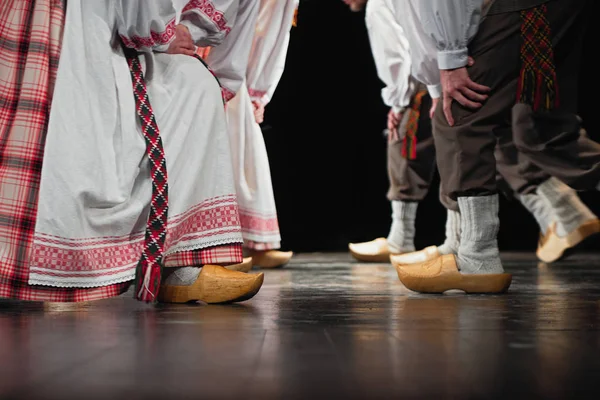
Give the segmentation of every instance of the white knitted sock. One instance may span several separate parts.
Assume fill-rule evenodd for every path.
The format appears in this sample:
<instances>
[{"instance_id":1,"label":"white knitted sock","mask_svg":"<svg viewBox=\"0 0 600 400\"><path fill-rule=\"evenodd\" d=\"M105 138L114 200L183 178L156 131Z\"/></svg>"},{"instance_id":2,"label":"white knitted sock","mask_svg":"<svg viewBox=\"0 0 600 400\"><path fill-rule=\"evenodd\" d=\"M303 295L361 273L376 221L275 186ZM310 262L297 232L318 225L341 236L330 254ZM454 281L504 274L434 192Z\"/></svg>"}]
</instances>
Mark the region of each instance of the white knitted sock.
<instances>
[{"instance_id":1,"label":"white knitted sock","mask_svg":"<svg viewBox=\"0 0 600 400\"><path fill-rule=\"evenodd\" d=\"M465 274L494 274L503 273L497 242L497 235L499 228L499 198L497 194L490 196L466 197L458 197L461 219L461 237L457 260L460 271Z\"/></svg>"},{"instance_id":2,"label":"white knitted sock","mask_svg":"<svg viewBox=\"0 0 600 400\"><path fill-rule=\"evenodd\" d=\"M193 284L197 279L201 271L201 267L182 267L178 268L175 268L173 272L166 278L164 283L167 285L178 286L188 286Z\"/></svg>"},{"instance_id":3,"label":"white knitted sock","mask_svg":"<svg viewBox=\"0 0 600 400\"><path fill-rule=\"evenodd\" d=\"M597 219L597 217L580 199L574 190L556 178L551 178L538 186L537 193L548 203L551 208L557 223L557 235L563 237L567 235L573 231L586 221Z\"/></svg>"},{"instance_id":4,"label":"white knitted sock","mask_svg":"<svg viewBox=\"0 0 600 400\"><path fill-rule=\"evenodd\" d=\"M414 241L415 233L415 224L418 202L392 201L392 223L389 234L387 238L389 248L392 253L403 253L415 251Z\"/></svg>"},{"instance_id":5,"label":"white knitted sock","mask_svg":"<svg viewBox=\"0 0 600 400\"><path fill-rule=\"evenodd\" d=\"M451 254L457 254L460 243L460 239L461 233L460 228L461 222L460 213L449 209L447 211L447 217L445 229L446 238L444 243L437 247L440 254L444 255Z\"/></svg>"}]
</instances>

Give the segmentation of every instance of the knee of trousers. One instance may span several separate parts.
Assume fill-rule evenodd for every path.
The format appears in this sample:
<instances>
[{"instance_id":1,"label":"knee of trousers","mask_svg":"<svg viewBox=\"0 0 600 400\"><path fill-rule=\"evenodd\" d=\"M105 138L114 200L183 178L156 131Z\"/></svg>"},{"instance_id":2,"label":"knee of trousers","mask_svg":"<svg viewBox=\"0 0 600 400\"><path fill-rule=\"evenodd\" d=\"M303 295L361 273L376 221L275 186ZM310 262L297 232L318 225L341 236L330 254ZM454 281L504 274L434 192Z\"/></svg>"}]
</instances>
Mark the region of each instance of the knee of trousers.
<instances>
[{"instance_id":1,"label":"knee of trousers","mask_svg":"<svg viewBox=\"0 0 600 400\"><path fill-rule=\"evenodd\" d=\"M443 186L446 194L450 199L455 200L458 196L469 193L475 195L496 193L496 165L494 153L495 143L493 136L486 138L469 131L468 127L451 128L459 131L441 140L436 140L437 160L438 168ZM446 132L440 132L439 136L444 136Z\"/></svg>"}]
</instances>

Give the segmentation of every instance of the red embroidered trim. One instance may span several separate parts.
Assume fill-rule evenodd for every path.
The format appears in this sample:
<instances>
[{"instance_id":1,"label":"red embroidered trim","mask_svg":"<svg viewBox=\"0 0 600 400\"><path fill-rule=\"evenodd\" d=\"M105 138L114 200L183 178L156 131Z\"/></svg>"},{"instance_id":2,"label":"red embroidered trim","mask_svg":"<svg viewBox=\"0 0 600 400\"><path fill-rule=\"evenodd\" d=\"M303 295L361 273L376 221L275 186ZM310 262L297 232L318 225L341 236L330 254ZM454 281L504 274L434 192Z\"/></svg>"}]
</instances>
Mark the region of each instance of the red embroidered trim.
<instances>
[{"instance_id":1,"label":"red embroidered trim","mask_svg":"<svg viewBox=\"0 0 600 400\"><path fill-rule=\"evenodd\" d=\"M165 256L164 267L198 266L208 264L227 265L242 263L243 257L242 244L227 244L195 250L178 252ZM124 266L124 267L107 271L81 271L71 269L72 273L65 272L57 273L53 270L36 270L36 274L64 278L72 278L87 279L113 276L131 270L131 266Z\"/></svg>"},{"instance_id":2,"label":"red embroidered trim","mask_svg":"<svg viewBox=\"0 0 600 400\"><path fill-rule=\"evenodd\" d=\"M126 47L131 48L138 50L145 47L150 48L167 44L174 38L176 32L175 28L176 26L175 19L172 19L166 26L165 31L161 32L157 32L153 31L150 32L151 37L142 37L135 35L130 38L120 34L120 36L123 42Z\"/></svg>"},{"instance_id":3,"label":"red embroidered trim","mask_svg":"<svg viewBox=\"0 0 600 400\"><path fill-rule=\"evenodd\" d=\"M276 215L266 216L262 216L247 210L240 210L239 212L242 229L242 232L245 232L257 234L269 234L267 235L279 234L279 230L278 219Z\"/></svg>"},{"instance_id":4,"label":"red embroidered trim","mask_svg":"<svg viewBox=\"0 0 600 400\"><path fill-rule=\"evenodd\" d=\"M223 99L226 103L235 97L236 93L222 86L221 87L221 91Z\"/></svg>"},{"instance_id":5,"label":"red embroidered trim","mask_svg":"<svg viewBox=\"0 0 600 400\"><path fill-rule=\"evenodd\" d=\"M120 271L123 267L136 264L143 245L144 233L132 235L87 239L69 239L40 234L36 235L29 264L38 268L37 273L51 275L55 271L72 271L87 272L91 275L108 276ZM240 232L240 222L235 197L232 195L208 200L168 220L168 231L165 249L172 248L182 241L186 241L226 234Z\"/></svg>"},{"instance_id":6,"label":"red embroidered trim","mask_svg":"<svg viewBox=\"0 0 600 400\"><path fill-rule=\"evenodd\" d=\"M215 8L215 7L211 0L190 0L187 4L182 11L182 17L185 13L190 12L197 11L205 15L210 19L216 24L220 31L225 31L228 35L232 28L228 26L223 12Z\"/></svg>"},{"instance_id":7,"label":"red embroidered trim","mask_svg":"<svg viewBox=\"0 0 600 400\"><path fill-rule=\"evenodd\" d=\"M254 98L263 98L267 93L267 91L259 90L248 88L249 95Z\"/></svg>"}]
</instances>

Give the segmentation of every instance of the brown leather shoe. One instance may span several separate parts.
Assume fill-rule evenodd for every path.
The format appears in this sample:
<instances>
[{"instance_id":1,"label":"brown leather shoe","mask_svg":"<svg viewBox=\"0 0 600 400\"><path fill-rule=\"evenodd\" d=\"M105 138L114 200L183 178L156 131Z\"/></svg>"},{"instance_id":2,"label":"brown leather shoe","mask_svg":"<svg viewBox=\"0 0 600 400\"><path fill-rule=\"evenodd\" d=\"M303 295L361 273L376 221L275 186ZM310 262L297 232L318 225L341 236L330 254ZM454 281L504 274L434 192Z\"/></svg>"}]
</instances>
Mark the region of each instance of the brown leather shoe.
<instances>
[{"instance_id":1,"label":"brown leather shoe","mask_svg":"<svg viewBox=\"0 0 600 400\"><path fill-rule=\"evenodd\" d=\"M253 264L253 262L252 257L245 257L242 263L231 265L225 266L226 269L233 271L237 271L246 273L252 270Z\"/></svg>"},{"instance_id":2,"label":"brown leather shoe","mask_svg":"<svg viewBox=\"0 0 600 400\"><path fill-rule=\"evenodd\" d=\"M545 235L541 236L538 244L538 248L536 254L541 261L548 263L554 262L563 257L568 250L572 249L591 236L600 233L600 219L594 219L584 223L564 237L558 236L556 232L556 223L552 224Z\"/></svg>"},{"instance_id":3,"label":"brown leather shoe","mask_svg":"<svg viewBox=\"0 0 600 400\"><path fill-rule=\"evenodd\" d=\"M391 255L386 238L378 238L369 242L357 243L349 243L349 251L354 258L359 261L365 262L388 263ZM395 255L399 253L394 253Z\"/></svg>"},{"instance_id":4,"label":"brown leather shoe","mask_svg":"<svg viewBox=\"0 0 600 400\"><path fill-rule=\"evenodd\" d=\"M401 265L408 265L420 263L423 263L441 256L438 250L437 246L429 246L419 251L390 256L390 261L395 267Z\"/></svg>"},{"instance_id":5,"label":"brown leather shoe","mask_svg":"<svg viewBox=\"0 0 600 400\"><path fill-rule=\"evenodd\" d=\"M467 293L474 293L486 294L503 293L507 291L512 281L512 274L463 274L459 272L455 256L451 254L438 257L425 263L400 266L396 267L400 281L410 290L422 293L435 293L440 294L450 290L461 290Z\"/></svg>"},{"instance_id":6,"label":"brown leather shoe","mask_svg":"<svg viewBox=\"0 0 600 400\"><path fill-rule=\"evenodd\" d=\"M192 301L202 301L209 304L239 302L247 300L255 296L261 288L264 278L264 274L248 274L236 271L232 271L228 270L223 267L214 265L204 265L194 284L184 286L166 285L161 285L160 291L158 297L159 302L174 303L186 303Z\"/></svg>"}]
</instances>

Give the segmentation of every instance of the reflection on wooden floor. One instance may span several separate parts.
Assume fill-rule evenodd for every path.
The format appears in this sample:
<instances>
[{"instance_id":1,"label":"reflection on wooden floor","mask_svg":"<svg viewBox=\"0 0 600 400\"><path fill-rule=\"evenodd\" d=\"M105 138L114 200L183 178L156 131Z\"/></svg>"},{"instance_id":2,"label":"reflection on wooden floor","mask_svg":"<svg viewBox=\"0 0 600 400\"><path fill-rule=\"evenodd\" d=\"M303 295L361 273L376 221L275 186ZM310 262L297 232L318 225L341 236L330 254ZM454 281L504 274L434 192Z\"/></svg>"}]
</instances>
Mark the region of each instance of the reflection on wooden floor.
<instances>
[{"instance_id":1,"label":"reflection on wooden floor","mask_svg":"<svg viewBox=\"0 0 600 400\"><path fill-rule=\"evenodd\" d=\"M510 293L503 296L467 296L460 294L425 296L408 292L399 282L392 267L384 264L356 264L345 254L312 254L299 256L283 270L266 271L265 286L254 300L240 305L228 306L181 305L152 307L136 302L128 296L78 307L46 308L42 305L0 301L0 398L10 399L192 399L301 399L522 398L570 399L579 397L600 398L600 284L600 255L584 255L550 266L537 263L531 255L504 254L505 266L515 276Z\"/></svg>"}]
</instances>

